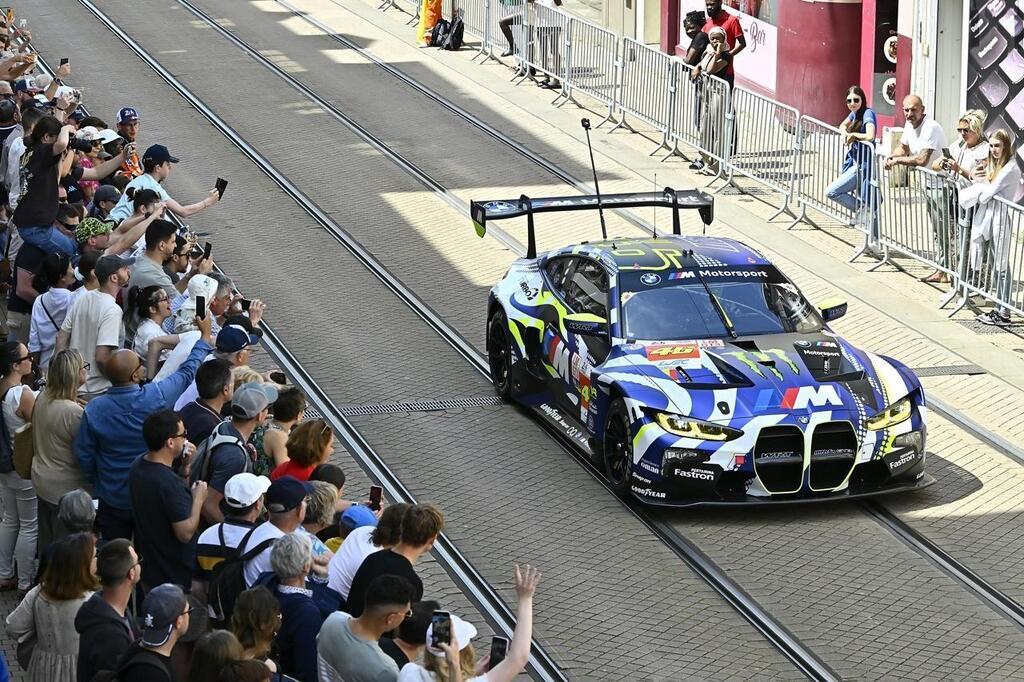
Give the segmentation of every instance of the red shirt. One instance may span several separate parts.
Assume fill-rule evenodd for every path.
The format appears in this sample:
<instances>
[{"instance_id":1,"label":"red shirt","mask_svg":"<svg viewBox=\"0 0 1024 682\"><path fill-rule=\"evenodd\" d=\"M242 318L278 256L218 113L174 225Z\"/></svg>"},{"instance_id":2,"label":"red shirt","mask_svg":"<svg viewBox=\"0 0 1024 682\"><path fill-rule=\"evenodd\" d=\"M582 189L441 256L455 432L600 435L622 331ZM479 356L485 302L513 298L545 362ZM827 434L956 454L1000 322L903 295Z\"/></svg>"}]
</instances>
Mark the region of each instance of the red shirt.
<instances>
[{"instance_id":1,"label":"red shirt","mask_svg":"<svg viewBox=\"0 0 1024 682\"><path fill-rule=\"evenodd\" d=\"M725 32L727 37L726 46L728 50L733 49L736 45L738 39L744 37L743 31L737 16L729 13L722 9L715 18L708 18L702 29L703 33L708 33L713 27L721 27ZM730 61L724 70L725 74L734 75L733 63Z\"/></svg>"},{"instance_id":2,"label":"red shirt","mask_svg":"<svg viewBox=\"0 0 1024 682\"><path fill-rule=\"evenodd\" d=\"M270 480L275 481L285 476L290 476L301 481L307 481L312 472L316 467L316 465L306 467L302 467L296 464L292 460L288 460L275 468L270 475Z\"/></svg>"}]
</instances>

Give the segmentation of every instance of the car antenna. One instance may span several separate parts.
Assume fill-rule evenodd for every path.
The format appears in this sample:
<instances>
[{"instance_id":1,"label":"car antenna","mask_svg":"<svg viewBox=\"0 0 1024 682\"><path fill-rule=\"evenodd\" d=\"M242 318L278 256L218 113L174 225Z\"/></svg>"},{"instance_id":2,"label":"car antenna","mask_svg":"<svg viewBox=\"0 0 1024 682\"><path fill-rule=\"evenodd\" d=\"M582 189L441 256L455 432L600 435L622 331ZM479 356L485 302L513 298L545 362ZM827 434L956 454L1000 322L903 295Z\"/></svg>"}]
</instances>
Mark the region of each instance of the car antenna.
<instances>
[{"instance_id":1,"label":"car antenna","mask_svg":"<svg viewBox=\"0 0 1024 682\"><path fill-rule=\"evenodd\" d=\"M657 240L657 207L652 205L653 221L653 237ZM654 191L657 192L658 183L657 182L657 174L655 171L653 182L654 187Z\"/></svg>"},{"instance_id":2,"label":"car antenna","mask_svg":"<svg viewBox=\"0 0 1024 682\"><path fill-rule=\"evenodd\" d=\"M732 338L738 338L738 335L734 327L716 295L711 290L701 274L692 249L683 251L682 256L688 260L694 269L694 273L709 297L725 328Z\"/></svg>"},{"instance_id":3,"label":"car antenna","mask_svg":"<svg viewBox=\"0 0 1024 682\"><path fill-rule=\"evenodd\" d=\"M581 126L586 132L586 136L594 180L598 204L599 214L602 232L602 238L607 240L607 232L605 220L603 212L603 207L594 158L590 137L590 132L591 124L589 118L585 117L581 119Z\"/></svg>"}]
</instances>

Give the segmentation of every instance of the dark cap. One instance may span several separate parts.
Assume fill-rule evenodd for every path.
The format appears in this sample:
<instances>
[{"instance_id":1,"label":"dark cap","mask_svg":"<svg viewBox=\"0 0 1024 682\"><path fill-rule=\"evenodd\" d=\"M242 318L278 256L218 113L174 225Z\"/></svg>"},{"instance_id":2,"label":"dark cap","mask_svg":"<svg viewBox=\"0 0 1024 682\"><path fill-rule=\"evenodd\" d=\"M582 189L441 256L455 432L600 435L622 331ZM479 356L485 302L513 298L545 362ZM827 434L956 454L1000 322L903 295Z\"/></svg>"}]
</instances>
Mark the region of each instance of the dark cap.
<instances>
[{"instance_id":1,"label":"dark cap","mask_svg":"<svg viewBox=\"0 0 1024 682\"><path fill-rule=\"evenodd\" d=\"M311 483L300 481L292 476L285 476L272 483L265 496L265 506L270 513L283 513L297 508L307 496L313 492L314 488Z\"/></svg>"},{"instance_id":2,"label":"dark cap","mask_svg":"<svg viewBox=\"0 0 1024 682\"><path fill-rule=\"evenodd\" d=\"M124 107L119 110L117 116L117 121L119 124L123 124L139 120L139 116L135 108L129 107Z\"/></svg>"},{"instance_id":3,"label":"dark cap","mask_svg":"<svg viewBox=\"0 0 1024 682\"><path fill-rule=\"evenodd\" d=\"M104 282L110 278L115 273L123 268L130 268L136 261L136 257L131 257L111 256L107 255L98 259L94 268L94 272L100 282Z\"/></svg>"},{"instance_id":4,"label":"dark cap","mask_svg":"<svg viewBox=\"0 0 1024 682\"><path fill-rule=\"evenodd\" d=\"M0 121L13 121L18 108L16 103L12 100L5 99L0 102Z\"/></svg>"},{"instance_id":5,"label":"dark cap","mask_svg":"<svg viewBox=\"0 0 1024 682\"><path fill-rule=\"evenodd\" d=\"M121 194L119 190L113 185L105 184L107 185L102 185L95 191L93 199L94 205L101 201L115 202L119 201Z\"/></svg>"},{"instance_id":6,"label":"dark cap","mask_svg":"<svg viewBox=\"0 0 1024 682\"><path fill-rule=\"evenodd\" d=\"M43 88L37 86L33 78L27 76L17 79L14 83L12 90L16 93L19 92L38 93L43 92Z\"/></svg>"},{"instance_id":7,"label":"dark cap","mask_svg":"<svg viewBox=\"0 0 1024 682\"><path fill-rule=\"evenodd\" d=\"M188 602L183 590L178 586L170 583L166 583L156 587L148 593L144 600L142 611L142 634L141 643L146 646L155 648L164 645L168 640L178 617L184 614L188 606Z\"/></svg>"},{"instance_id":8,"label":"dark cap","mask_svg":"<svg viewBox=\"0 0 1024 682\"><path fill-rule=\"evenodd\" d=\"M149 147L145 152L143 156L143 162L152 162L158 164L166 162L176 163L180 162L178 158L171 156L166 146L157 144Z\"/></svg>"},{"instance_id":9,"label":"dark cap","mask_svg":"<svg viewBox=\"0 0 1024 682\"><path fill-rule=\"evenodd\" d=\"M216 350L227 353L236 353L250 346L258 344L260 340L258 336L251 334L242 326L231 323L227 324L218 332L216 340Z\"/></svg>"}]
</instances>

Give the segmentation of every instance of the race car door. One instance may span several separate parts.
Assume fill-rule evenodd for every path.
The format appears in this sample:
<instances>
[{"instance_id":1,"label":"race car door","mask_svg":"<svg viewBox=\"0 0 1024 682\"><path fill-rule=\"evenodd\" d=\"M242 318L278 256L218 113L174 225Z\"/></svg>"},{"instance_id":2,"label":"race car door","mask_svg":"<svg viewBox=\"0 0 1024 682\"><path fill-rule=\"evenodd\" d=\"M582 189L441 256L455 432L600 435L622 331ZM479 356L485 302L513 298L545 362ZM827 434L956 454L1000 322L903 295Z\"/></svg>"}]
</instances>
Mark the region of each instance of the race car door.
<instances>
[{"instance_id":1,"label":"race car door","mask_svg":"<svg viewBox=\"0 0 1024 682\"><path fill-rule=\"evenodd\" d=\"M542 350L544 363L548 371L551 393L563 408L581 415L581 421L585 421L591 394L591 372L594 366L604 361L610 350L609 339L575 334L562 334L563 320L559 319L557 325L549 323L545 330ZM552 289L562 301L567 313L589 313L607 320L609 275L599 263L586 257L570 256L551 260L546 269Z\"/></svg>"}]
</instances>

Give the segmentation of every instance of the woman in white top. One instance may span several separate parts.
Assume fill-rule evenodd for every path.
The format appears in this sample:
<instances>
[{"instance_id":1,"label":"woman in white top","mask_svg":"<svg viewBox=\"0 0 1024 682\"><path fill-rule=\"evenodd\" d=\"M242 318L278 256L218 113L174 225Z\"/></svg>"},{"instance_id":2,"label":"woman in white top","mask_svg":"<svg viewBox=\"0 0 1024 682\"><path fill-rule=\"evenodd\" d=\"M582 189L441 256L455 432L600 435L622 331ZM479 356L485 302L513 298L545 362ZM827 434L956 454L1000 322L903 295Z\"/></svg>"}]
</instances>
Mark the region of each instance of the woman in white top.
<instances>
[{"instance_id":1,"label":"woman in white top","mask_svg":"<svg viewBox=\"0 0 1024 682\"><path fill-rule=\"evenodd\" d=\"M41 375L45 375L51 357L54 351L58 331L73 301L73 297L69 288L75 281L75 274L69 258L62 253L50 253L44 259L33 281L33 289L43 293L34 300L32 308L28 348Z\"/></svg>"},{"instance_id":2,"label":"woman in white top","mask_svg":"<svg viewBox=\"0 0 1024 682\"><path fill-rule=\"evenodd\" d=\"M136 319L136 328L133 349L143 360L147 368L147 377L152 378L156 376L160 364L165 358L169 348L175 347L181 338L177 335L167 335L162 328L162 324L171 315L169 297L161 285L152 285L144 288L132 287L128 293L127 308Z\"/></svg>"},{"instance_id":3,"label":"woman in white top","mask_svg":"<svg viewBox=\"0 0 1024 682\"><path fill-rule=\"evenodd\" d=\"M36 496L30 480L22 479L13 469L13 461L0 461L0 501L4 510L0 527L0 591L17 588L23 593L29 590L35 578L37 536L38 532ZM35 393L22 383L24 377L32 372L31 360L27 347L20 342L8 342L0 346L0 399L2 403L2 414L7 431L12 440L9 450L13 451L13 435L31 419L35 401ZM17 577L13 567L17 558Z\"/></svg>"},{"instance_id":4,"label":"woman in white top","mask_svg":"<svg viewBox=\"0 0 1024 682\"><path fill-rule=\"evenodd\" d=\"M974 183L959 193L960 205L965 208L976 207L972 220L970 243L970 266L976 277L983 277L983 268L988 269L996 283L996 294L1003 300L1008 300L1011 294L1012 274L1010 267L1011 234L1013 225L1005 210L995 198L1012 201L1021 183L1021 172L1014 158L1015 151L1009 133L1002 128L989 134L989 158L976 168L973 177ZM978 321L991 325L1002 325L1010 323L1009 310L1001 304L993 310L978 317Z\"/></svg>"},{"instance_id":5,"label":"woman in white top","mask_svg":"<svg viewBox=\"0 0 1024 682\"><path fill-rule=\"evenodd\" d=\"M428 628L426 638L427 647L424 653L424 666L411 662L402 667L397 682L450 682L455 681L476 682L510 682L524 671L528 660L532 635L532 607L534 593L542 575L534 568L526 564L522 569L517 565L515 569L515 580L518 597L516 626L504 660L491 668L488 654L476 665L476 655L470 640L476 635L476 628L457 616L451 615L451 645L432 646L433 624Z\"/></svg>"},{"instance_id":6,"label":"woman in white top","mask_svg":"<svg viewBox=\"0 0 1024 682\"><path fill-rule=\"evenodd\" d=\"M947 171L959 190L971 185L973 171L979 162L983 162L989 154L989 145L984 134L984 125L987 115L983 110L968 110L958 121L957 130L959 137L949 150L950 157L940 156L932 163L931 169L935 171ZM956 244L946 244L950 239L951 235L940 236L936 231L936 257L939 263L945 263L945 254L951 254ZM948 281L947 274L939 269L923 280L932 283L944 283ZM958 224L964 234L970 226L970 214L964 211ZM962 238L961 258L966 258L969 239ZM951 267L956 264L948 263Z\"/></svg>"}]
</instances>

